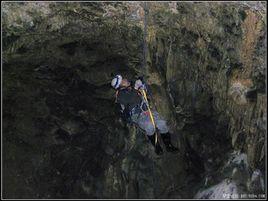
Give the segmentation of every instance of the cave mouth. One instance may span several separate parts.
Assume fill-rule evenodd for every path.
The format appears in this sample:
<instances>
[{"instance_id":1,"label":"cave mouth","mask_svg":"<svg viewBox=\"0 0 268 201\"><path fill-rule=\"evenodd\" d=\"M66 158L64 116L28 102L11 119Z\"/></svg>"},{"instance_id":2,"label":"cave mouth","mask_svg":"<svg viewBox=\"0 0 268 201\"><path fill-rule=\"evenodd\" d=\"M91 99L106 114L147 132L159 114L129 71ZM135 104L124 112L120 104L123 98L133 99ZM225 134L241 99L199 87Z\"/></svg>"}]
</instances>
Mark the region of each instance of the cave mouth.
<instances>
[{"instance_id":1,"label":"cave mouth","mask_svg":"<svg viewBox=\"0 0 268 201\"><path fill-rule=\"evenodd\" d=\"M39 50L40 44L34 44L35 49L20 47L15 54L19 55L19 59L12 59L5 64L5 78L14 75L15 70L19 84L9 86L13 91L21 92L14 97L7 89L4 93L4 103L6 108L10 108L18 114L28 114L28 119L34 122L33 131L26 136L13 135L12 139L15 144L19 143L22 149L33 144L42 146L37 148L29 149L29 153L34 150L40 152L50 159L44 167L38 168L31 178L45 182L53 178L55 184L48 187L50 194L59 198L70 198L79 191L79 198L98 198L95 193L100 190L94 185L92 195L81 191L76 185L87 185L92 186L92 180L103 178L110 164L113 164L122 159L121 157L132 150L126 147L125 139L129 140L129 129L120 122L119 118L115 113L114 100L115 91L110 87L110 82L114 75L120 73L123 77L134 78L138 76L137 71L129 67L128 54L122 55L111 50L111 45L105 47L101 40L92 43L87 40L61 42L64 34L60 38L47 43L54 43L53 51L47 51L36 58L36 54ZM199 146L195 151L184 135L185 140L184 161L187 165L186 170L187 174L194 178L192 182L200 182L206 173L204 163L209 158L203 158L198 152ZM186 124L182 133L189 133L200 136L200 140L209 138L205 135L215 131L214 122L204 115L202 123L197 113L194 118L194 124ZM21 127L9 127L7 131L16 133ZM46 196L43 188L39 187L38 191L40 198ZM82 63L89 57L95 57L90 65ZM23 121L24 117L20 120L15 114L10 120ZM22 104L15 101L19 98L28 102ZM229 144L227 140L223 140L222 147ZM7 144L10 143L10 136L6 136ZM41 44L42 47L50 47L50 44ZM143 147L147 147L145 140L143 139ZM141 156L136 156L138 160L143 160ZM3 115L7 118L8 110ZM206 125L213 125L205 129ZM143 61L140 59L139 66ZM199 129L205 131L200 133Z\"/></svg>"},{"instance_id":2,"label":"cave mouth","mask_svg":"<svg viewBox=\"0 0 268 201\"><path fill-rule=\"evenodd\" d=\"M91 182L96 178L103 179L106 170L124 154L125 138L128 134L126 127L119 122L114 110L115 91L111 87L110 83L113 76L119 73L127 77L134 77L138 73L129 65L139 65L139 54L135 54L135 58L128 56L140 50L140 38L133 36L131 46L131 54L126 41L121 39L122 35L127 34L131 36L136 34L131 27L129 30L121 30L124 26L115 27L112 32L104 33L108 29L114 28L107 25L103 29L90 33L71 33L73 28L79 27L79 25L72 25L63 28L66 32L50 37L46 34L36 37L34 31L31 37L23 35L19 37L8 36L4 48L7 53L13 44L17 44L16 51L7 54L7 60L4 60L4 98L3 102L6 109L3 114L5 121L4 134L4 141L8 151L14 145L23 150L23 154L33 158L29 160L26 156L18 156L12 159L16 162L5 163L5 168L12 169L13 173L21 174L36 186L34 191L24 191L22 187L18 188L16 196L22 197L27 196L42 198L56 197L61 198L71 198L77 193L76 198L97 198L98 182ZM6 184L5 192L7 197L13 196L10 191L19 179L11 180L7 175L6 181L11 181ZM76 190L76 185L90 185L93 191L89 193L82 192L81 186ZM17 169L15 165L21 161L28 161L21 170ZM37 166L32 174L26 173L32 169L31 160ZM102 33L104 34L94 40L89 38ZM136 59L135 64L131 63L130 59Z\"/></svg>"},{"instance_id":3,"label":"cave mouth","mask_svg":"<svg viewBox=\"0 0 268 201\"><path fill-rule=\"evenodd\" d=\"M132 16L129 20L121 16L114 18L106 17L112 10L104 10L108 4L118 10L125 9L124 4L91 3L79 4L49 4L50 15L30 12L34 25L28 25L19 30L5 24L7 29L3 34L3 113L4 123L3 127L4 161L4 197L9 198L160 198L192 198L208 179L208 186L221 182L224 176L211 179L228 160L228 154L232 152L232 137L227 133L230 126L228 118L224 118L214 110L213 105L217 99L210 89L194 84L196 69L190 69L190 60L196 65L204 52L197 52L192 43L197 41L201 36L184 27L179 30L171 30L185 42L178 46L172 44L161 31L157 45L150 41L148 50L151 54L152 60L147 62L148 65L157 66L155 70L149 69L148 77L158 75L152 83L153 92L158 91L156 101L166 101L167 108L160 108L175 119L176 129L172 140L180 149L180 155L167 154L161 158L155 156L151 147L141 131L133 126L124 124L115 113L115 92L110 83L114 75L118 74L131 79L137 78L142 73L143 55L143 27L138 24ZM218 65L213 65L225 59L220 49L211 42L206 41L208 45L207 58L209 58L201 68L206 68L205 72L217 72ZM170 65L179 66L174 55L180 51L179 59L185 58L181 65L184 69L180 72L170 72ZM154 16L162 27L162 18L171 13L162 12L158 15ZM233 25L231 32L237 37L238 28ZM235 68L241 68L242 64L233 59ZM180 84L178 80L185 75L185 83ZM10 9L13 5L9 3L5 9ZM240 134L237 139L243 140ZM20 169L18 164L23 164Z\"/></svg>"},{"instance_id":4,"label":"cave mouth","mask_svg":"<svg viewBox=\"0 0 268 201\"><path fill-rule=\"evenodd\" d=\"M11 120L24 121L24 117L19 120L16 116L28 114L26 118L34 123L32 130L25 136L22 129L12 126L3 131L16 134L9 136L5 135L7 146L11 139L23 149L29 146L39 146L43 148L33 147L32 151L38 151L50 158L49 166L40 167L30 178L44 182L54 178L55 186L49 186L49 194L63 198L69 198L73 195L75 183L85 178L90 179L89 175L97 178L102 177L109 164L115 162L120 155L124 146L122 137L118 137L120 130L127 135L125 127L119 123L114 112L114 97L115 91L111 88L110 83L114 75L119 73L125 76L135 77L136 72L129 67L127 53L123 55L111 48L114 44L108 45L102 42L101 37L95 42L82 39L78 41L70 36L68 42L61 42L65 38L64 34L57 38L47 42L42 36L38 39L44 43L33 43L31 47L20 47L13 55L19 55L19 59L12 59L4 64L4 84L11 84L4 92L4 106L17 112L11 117L6 116L10 112L4 111L5 124L11 124ZM120 48L124 48L124 41L119 41ZM79 197L85 198L89 196L82 193ZM17 92L15 98L10 89ZM15 79L19 82L16 84L11 80L6 79ZM16 102L18 98L27 102ZM37 192L42 193L42 185ZM47 197L44 192L39 197ZM78 39L84 37L75 35ZM27 165L25 169L32 167ZM32 160L41 160L37 158Z\"/></svg>"}]
</instances>

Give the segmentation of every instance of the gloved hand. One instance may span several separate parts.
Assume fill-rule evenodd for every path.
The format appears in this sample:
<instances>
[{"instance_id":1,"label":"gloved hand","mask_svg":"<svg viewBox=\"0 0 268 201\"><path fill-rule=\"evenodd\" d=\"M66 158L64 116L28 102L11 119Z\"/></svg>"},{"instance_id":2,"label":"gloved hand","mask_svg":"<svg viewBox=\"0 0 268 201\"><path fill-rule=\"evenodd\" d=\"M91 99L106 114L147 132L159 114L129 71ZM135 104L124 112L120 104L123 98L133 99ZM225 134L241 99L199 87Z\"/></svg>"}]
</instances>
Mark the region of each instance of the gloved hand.
<instances>
[{"instance_id":1,"label":"gloved hand","mask_svg":"<svg viewBox=\"0 0 268 201\"><path fill-rule=\"evenodd\" d=\"M147 90L146 89L146 87L144 83L139 79L137 80L136 81L134 87L136 90L141 89Z\"/></svg>"}]
</instances>

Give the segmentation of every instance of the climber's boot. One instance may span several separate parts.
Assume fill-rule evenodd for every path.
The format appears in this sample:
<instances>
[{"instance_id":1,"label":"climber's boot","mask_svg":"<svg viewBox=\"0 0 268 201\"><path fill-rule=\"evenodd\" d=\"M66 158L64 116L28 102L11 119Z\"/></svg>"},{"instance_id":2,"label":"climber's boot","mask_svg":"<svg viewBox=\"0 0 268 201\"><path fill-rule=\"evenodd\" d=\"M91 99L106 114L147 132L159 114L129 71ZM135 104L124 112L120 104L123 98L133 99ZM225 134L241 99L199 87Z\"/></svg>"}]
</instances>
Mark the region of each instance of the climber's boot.
<instances>
[{"instance_id":1,"label":"climber's boot","mask_svg":"<svg viewBox=\"0 0 268 201\"><path fill-rule=\"evenodd\" d=\"M161 135L163 142L165 145L167 152L175 152L179 151L179 149L172 145L171 142L171 137L169 132L167 133L161 134Z\"/></svg>"},{"instance_id":2,"label":"climber's boot","mask_svg":"<svg viewBox=\"0 0 268 201\"><path fill-rule=\"evenodd\" d=\"M155 134L150 136L148 134L148 137L150 141L154 147L155 149L155 153L158 155L162 155L163 154L163 150L159 143L158 139L156 144L155 142L155 138L156 132Z\"/></svg>"}]
</instances>

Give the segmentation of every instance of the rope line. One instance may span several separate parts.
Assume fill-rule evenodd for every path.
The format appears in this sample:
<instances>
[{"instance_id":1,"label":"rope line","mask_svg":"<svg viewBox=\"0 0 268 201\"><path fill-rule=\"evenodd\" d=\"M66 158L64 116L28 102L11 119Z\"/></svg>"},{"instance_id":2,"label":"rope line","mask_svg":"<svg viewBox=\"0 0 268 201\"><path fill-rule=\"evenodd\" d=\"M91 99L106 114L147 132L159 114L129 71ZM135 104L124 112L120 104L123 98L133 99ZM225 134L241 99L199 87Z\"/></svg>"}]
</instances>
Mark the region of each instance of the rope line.
<instances>
[{"instance_id":1,"label":"rope line","mask_svg":"<svg viewBox=\"0 0 268 201\"><path fill-rule=\"evenodd\" d=\"M144 10L144 27L143 42L143 58L142 69L144 74L145 74L146 66L147 49L147 40L146 42L147 36L147 19L148 11L147 2L144 2L143 8Z\"/></svg>"},{"instance_id":2,"label":"rope line","mask_svg":"<svg viewBox=\"0 0 268 201\"><path fill-rule=\"evenodd\" d=\"M142 71L144 75L146 75L147 57L147 24L149 11L148 9L147 2L144 2L143 6L144 12L144 27L143 44L143 56ZM155 146L157 142L158 141L157 136L157 128L156 128L154 120L152 114L150 110L149 105L145 91L142 91L145 98L147 102L148 108L150 112L150 117L153 125L155 129ZM154 160L152 160L152 164L153 180L153 191L155 197L156 186L155 183L155 167ZM146 81L146 78L145 79Z\"/></svg>"}]
</instances>

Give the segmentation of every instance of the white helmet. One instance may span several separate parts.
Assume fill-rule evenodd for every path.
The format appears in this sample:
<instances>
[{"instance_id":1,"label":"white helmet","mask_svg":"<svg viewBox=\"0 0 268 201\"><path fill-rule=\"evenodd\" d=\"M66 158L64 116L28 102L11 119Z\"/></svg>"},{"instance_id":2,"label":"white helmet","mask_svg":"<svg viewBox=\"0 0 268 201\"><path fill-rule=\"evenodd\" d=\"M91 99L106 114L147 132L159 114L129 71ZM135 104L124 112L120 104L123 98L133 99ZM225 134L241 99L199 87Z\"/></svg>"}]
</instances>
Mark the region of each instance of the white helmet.
<instances>
[{"instance_id":1,"label":"white helmet","mask_svg":"<svg viewBox=\"0 0 268 201\"><path fill-rule=\"evenodd\" d=\"M116 89L119 87L122 81L122 76L120 75L116 75L111 82L111 86Z\"/></svg>"}]
</instances>

